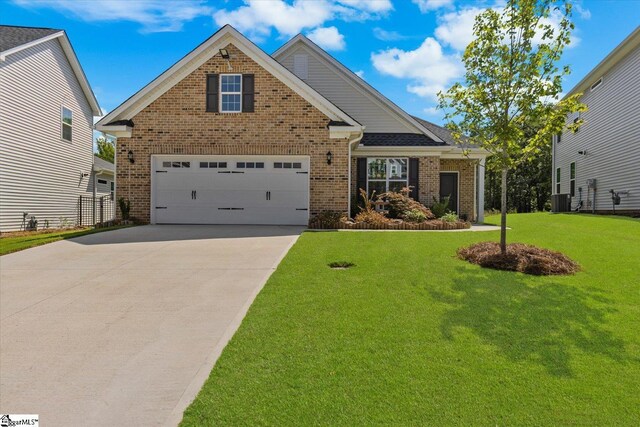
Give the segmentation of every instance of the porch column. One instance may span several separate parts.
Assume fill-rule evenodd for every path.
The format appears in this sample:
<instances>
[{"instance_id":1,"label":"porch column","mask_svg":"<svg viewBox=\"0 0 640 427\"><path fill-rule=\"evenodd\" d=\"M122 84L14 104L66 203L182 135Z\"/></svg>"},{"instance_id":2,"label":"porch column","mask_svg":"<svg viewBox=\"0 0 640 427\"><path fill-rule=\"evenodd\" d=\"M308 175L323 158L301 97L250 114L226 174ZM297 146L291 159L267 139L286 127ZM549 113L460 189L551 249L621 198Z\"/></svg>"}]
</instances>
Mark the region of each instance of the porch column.
<instances>
[{"instance_id":1,"label":"porch column","mask_svg":"<svg viewBox=\"0 0 640 427\"><path fill-rule=\"evenodd\" d=\"M477 190L478 191L477 198L477 222L480 223L484 222L484 208L485 186L485 167L486 157L481 159L480 160L478 165Z\"/></svg>"}]
</instances>

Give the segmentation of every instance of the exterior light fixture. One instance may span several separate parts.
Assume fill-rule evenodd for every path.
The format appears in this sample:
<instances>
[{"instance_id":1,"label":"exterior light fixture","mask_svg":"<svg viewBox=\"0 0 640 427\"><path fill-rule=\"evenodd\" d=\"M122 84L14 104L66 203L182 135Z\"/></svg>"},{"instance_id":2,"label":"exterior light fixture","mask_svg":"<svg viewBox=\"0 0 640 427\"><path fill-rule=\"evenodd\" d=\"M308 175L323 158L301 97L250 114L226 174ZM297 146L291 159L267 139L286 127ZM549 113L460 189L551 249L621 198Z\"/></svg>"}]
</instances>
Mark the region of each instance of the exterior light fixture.
<instances>
[{"instance_id":1,"label":"exterior light fixture","mask_svg":"<svg viewBox=\"0 0 640 427\"><path fill-rule=\"evenodd\" d=\"M134 154L132 150L129 150L128 153L128 159L131 164L135 163L135 161Z\"/></svg>"},{"instance_id":2,"label":"exterior light fixture","mask_svg":"<svg viewBox=\"0 0 640 427\"><path fill-rule=\"evenodd\" d=\"M230 59L230 57L229 53L227 49L221 48L223 49L219 49L219 52L222 58L226 60Z\"/></svg>"},{"instance_id":3,"label":"exterior light fixture","mask_svg":"<svg viewBox=\"0 0 640 427\"><path fill-rule=\"evenodd\" d=\"M327 164L330 165L331 165L332 161L332 155L331 151L330 151L326 153Z\"/></svg>"}]
</instances>

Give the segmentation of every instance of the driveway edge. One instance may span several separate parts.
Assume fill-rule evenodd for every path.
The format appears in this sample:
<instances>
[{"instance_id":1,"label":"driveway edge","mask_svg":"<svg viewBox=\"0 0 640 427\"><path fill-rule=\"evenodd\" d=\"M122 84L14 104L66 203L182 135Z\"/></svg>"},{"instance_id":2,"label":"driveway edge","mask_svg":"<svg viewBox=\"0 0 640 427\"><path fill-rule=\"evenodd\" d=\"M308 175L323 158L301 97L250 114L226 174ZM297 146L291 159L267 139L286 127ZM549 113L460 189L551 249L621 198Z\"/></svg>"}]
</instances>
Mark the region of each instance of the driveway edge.
<instances>
[{"instance_id":1,"label":"driveway edge","mask_svg":"<svg viewBox=\"0 0 640 427\"><path fill-rule=\"evenodd\" d=\"M173 427L178 425L182 420L184 411L193 401L201 389L208 378L222 352L241 324L249 309L253 302L277 267L300 237L301 233L298 233L294 240L288 245L281 255L262 279L260 283L249 297L244 305L227 327L224 333L211 352L203 364L198 370L164 424L166 427Z\"/></svg>"}]
</instances>

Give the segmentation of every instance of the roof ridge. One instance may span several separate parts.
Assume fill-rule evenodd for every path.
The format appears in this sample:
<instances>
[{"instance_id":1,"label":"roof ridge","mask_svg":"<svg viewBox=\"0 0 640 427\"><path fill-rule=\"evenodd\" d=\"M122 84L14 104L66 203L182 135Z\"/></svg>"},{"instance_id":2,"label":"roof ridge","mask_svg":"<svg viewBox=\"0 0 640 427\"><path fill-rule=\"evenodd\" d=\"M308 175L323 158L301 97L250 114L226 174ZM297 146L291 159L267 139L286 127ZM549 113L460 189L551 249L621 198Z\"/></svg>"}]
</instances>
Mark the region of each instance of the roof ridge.
<instances>
[{"instance_id":1,"label":"roof ridge","mask_svg":"<svg viewBox=\"0 0 640 427\"><path fill-rule=\"evenodd\" d=\"M8 27L17 28L36 29L42 30L61 31L65 31L62 29L47 27L25 26L21 25L14 25L0 24L0 27Z\"/></svg>"}]
</instances>

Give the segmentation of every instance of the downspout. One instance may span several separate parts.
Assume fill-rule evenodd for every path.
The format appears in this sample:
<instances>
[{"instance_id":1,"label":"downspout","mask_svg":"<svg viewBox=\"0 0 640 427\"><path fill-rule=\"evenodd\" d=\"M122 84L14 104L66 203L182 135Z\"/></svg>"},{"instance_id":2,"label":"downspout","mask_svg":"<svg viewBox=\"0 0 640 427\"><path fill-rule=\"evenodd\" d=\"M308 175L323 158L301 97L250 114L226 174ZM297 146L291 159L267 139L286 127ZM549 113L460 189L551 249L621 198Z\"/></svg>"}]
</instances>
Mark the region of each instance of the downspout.
<instances>
[{"instance_id":1,"label":"downspout","mask_svg":"<svg viewBox=\"0 0 640 427\"><path fill-rule=\"evenodd\" d=\"M351 192L352 184L352 149L357 146L360 141L364 135L363 131L361 131L358 136L348 141L348 207L347 216L350 217L351 213L351 202L352 196Z\"/></svg>"}]
</instances>

